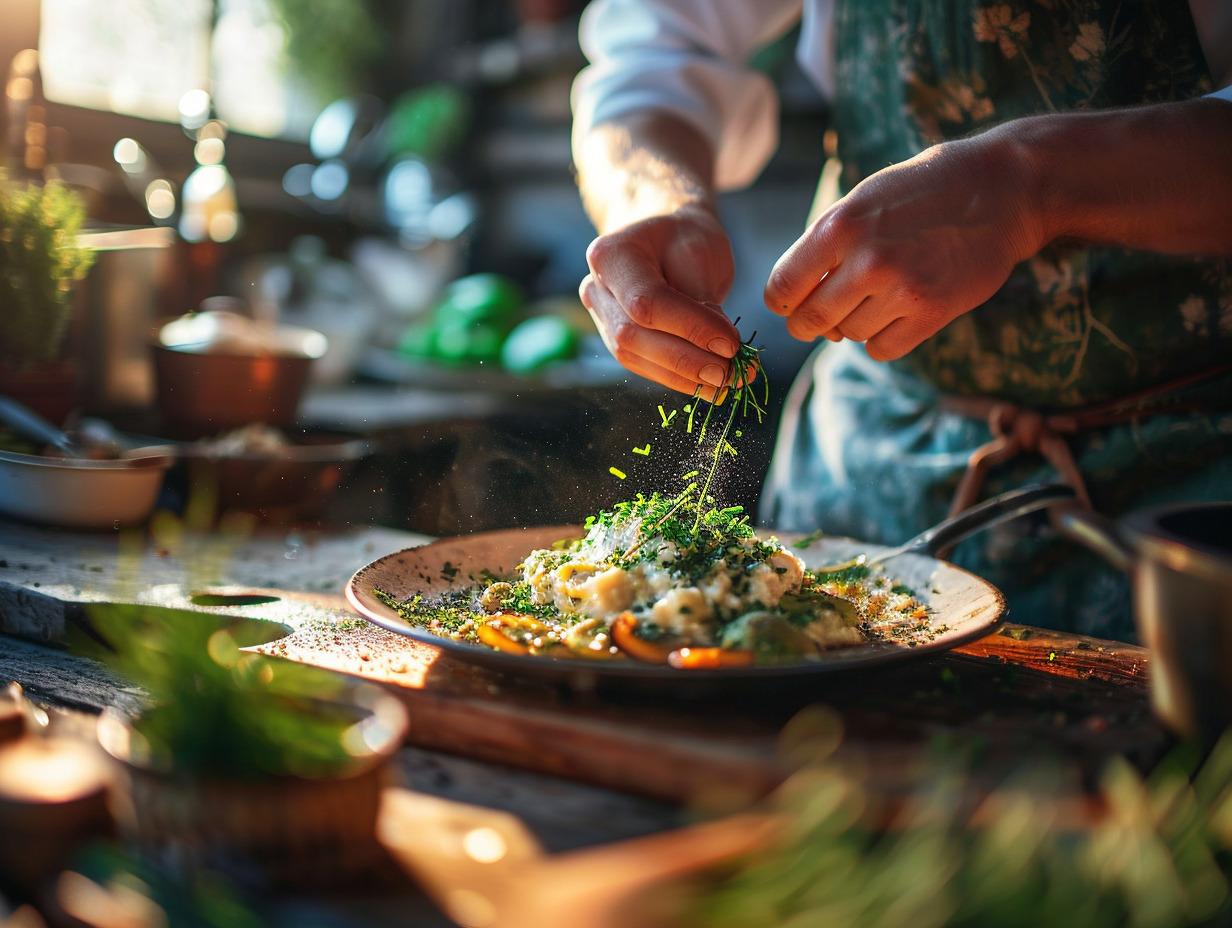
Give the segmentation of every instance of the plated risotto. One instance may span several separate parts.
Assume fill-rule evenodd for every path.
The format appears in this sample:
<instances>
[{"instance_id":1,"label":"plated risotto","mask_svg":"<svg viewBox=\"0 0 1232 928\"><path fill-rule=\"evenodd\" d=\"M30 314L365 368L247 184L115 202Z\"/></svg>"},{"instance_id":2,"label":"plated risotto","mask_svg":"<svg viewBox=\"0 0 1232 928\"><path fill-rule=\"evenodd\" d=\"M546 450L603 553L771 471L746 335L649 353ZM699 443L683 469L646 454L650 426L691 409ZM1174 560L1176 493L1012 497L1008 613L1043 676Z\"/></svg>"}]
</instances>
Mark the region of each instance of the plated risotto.
<instances>
[{"instance_id":1,"label":"plated risotto","mask_svg":"<svg viewBox=\"0 0 1232 928\"><path fill-rule=\"evenodd\" d=\"M799 554L772 534L758 534L738 507L700 509L683 498L653 494L622 502L587 519L582 536L528 551L513 576L485 578L432 598L384 599L403 619L432 633L518 654L601 660L633 660L684 668L706 668L818 660L826 652L882 639L926 641L935 631L928 605L911 591L858 560L828 567L809 568Z\"/></svg>"}]
</instances>

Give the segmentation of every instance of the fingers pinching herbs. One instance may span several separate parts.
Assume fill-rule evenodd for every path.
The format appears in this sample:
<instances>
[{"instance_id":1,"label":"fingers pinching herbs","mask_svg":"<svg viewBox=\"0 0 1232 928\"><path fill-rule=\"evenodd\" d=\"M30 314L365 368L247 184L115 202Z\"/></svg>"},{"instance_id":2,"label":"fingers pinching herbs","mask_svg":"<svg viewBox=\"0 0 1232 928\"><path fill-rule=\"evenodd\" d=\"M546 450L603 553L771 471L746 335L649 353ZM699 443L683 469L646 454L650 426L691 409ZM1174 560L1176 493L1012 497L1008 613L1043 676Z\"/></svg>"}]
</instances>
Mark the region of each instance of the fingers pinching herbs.
<instances>
[{"instance_id":1,"label":"fingers pinching herbs","mask_svg":"<svg viewBox=\"0 0 1232 928\"><path fill-rule=\"evenodd\" d=\"M692 394L700 390L702 397L709 399L727 387L731 374L731 358L700 349L690 339L678 334L683 331L697 338L704 338L704 327L689 328L689 323L680 323L672 312L652 305L659 297L672 303L685 315L718 317L724 325L718 326L725 349L728 339L725 329L734 328L719 311L705 307L667 289L636 305L637 319L614 293L591 274L584 278L579 289L580 298L594 320L605 345L619 363L632 372L682 393ZM645 325L646 319L656 319L676 331L666 331Z\"/></svg>"}]
</instances>

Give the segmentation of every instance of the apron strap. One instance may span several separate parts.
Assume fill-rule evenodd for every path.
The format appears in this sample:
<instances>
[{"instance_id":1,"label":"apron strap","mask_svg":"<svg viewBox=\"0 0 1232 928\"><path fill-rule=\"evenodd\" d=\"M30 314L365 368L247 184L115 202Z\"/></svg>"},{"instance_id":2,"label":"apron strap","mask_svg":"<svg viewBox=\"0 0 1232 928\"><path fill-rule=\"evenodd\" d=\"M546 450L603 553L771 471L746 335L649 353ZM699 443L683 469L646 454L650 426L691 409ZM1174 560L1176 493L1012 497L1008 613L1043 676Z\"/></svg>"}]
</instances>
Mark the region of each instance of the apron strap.
<instances>
[{"instance_id":1,"label":"apron strap","mask_svg":"<svg viewBox=\"0 0 1232 928\"><path fill-rule=\"evenodd\" d=\"M1065 436L1087 429L1131 421L1147 416L1168 413L1209 411L1212 404L1181 395L1184 389L1232 372L1231 363L1166 382L1106 403L1065 412L1043 413L996 398L947 395L941 397L941 407L971 418L985 419L993 438L972 453L952 501L950 516L956 515L978 502L983 484L990 469L1023 453L1039 453L1055 468L1062 481L1074 489L1078 502L1086 509L1093 508L1082 475Z\"/></svg>"}]
</instances>

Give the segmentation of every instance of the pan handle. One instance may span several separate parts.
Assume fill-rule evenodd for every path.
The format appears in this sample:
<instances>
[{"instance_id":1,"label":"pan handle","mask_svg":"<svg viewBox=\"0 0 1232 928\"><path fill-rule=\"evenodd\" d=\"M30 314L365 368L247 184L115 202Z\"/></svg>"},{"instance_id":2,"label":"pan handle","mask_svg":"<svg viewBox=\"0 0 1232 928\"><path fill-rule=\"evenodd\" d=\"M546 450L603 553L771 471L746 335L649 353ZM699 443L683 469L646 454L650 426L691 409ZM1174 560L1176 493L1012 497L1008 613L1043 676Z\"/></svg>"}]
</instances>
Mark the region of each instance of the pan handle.
<instances>
[{"instance_id":1,"label":"pan handle","mask_svg":"<svg viewBox=\"0 0 1232 928\"><path fill-rule=\"evenodd\" d=\"M916 536L894 553L920 553L936 557L942 552L968 537L991 527L1075 497L1074 489L1064 484L1033 484L1001 494L969 508L958 514L939 523Z\"/></svg>"},{"instance_id":2,"label":"pan handle","mask_svg":"<svg viewBox=\"0 0 1232 928\"><path fill-rule=\"evenodd\" d=\"M1116 523L1104 515L1076 506L1061 506L1052 512L1052 520L1058 531L1104 558L1115 569L1129 574L1136 559L1136 552L1125 539Z\"/></svg>"}]
</instances>

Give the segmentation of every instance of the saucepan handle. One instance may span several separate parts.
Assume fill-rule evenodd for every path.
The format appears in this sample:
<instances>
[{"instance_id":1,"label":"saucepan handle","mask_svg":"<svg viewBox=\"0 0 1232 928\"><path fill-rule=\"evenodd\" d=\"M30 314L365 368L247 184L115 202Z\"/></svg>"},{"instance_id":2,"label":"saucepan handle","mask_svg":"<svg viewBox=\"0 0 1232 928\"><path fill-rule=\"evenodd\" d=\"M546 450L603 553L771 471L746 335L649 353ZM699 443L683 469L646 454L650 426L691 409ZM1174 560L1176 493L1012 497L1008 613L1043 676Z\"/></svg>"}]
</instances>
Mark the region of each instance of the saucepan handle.
<instances>
[{"instance_id":1,"label":"saucepan handle","mask_svg":"<svg viewBox=\"0 0 1232 928\"><path fill-rule=\"evenodd\" d=\"M1041 509L1074 499L1075 491L1065 484L1051 483L1030 485L995 496L935 525L916 536L904 546L904 552L921 553L936 557L942 552L968 537L991 527Z\"/></svg>"},{"instance_id":2,"label":"saucepan handle","mask_svg":"<svg viewBox=\"0 0 1232 928\"><path fill-rule=\"evenodd\" d=\"M1061 533L1078 542L1102 557L1114 568L1126 573L1130 572L1136 559L1136 551L1125 539L1117 523L1105 516L1078 506L1065 506L1056 508L1052 514L1054 524Z\"/></svg>"}]
</instances>

